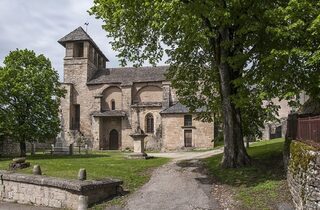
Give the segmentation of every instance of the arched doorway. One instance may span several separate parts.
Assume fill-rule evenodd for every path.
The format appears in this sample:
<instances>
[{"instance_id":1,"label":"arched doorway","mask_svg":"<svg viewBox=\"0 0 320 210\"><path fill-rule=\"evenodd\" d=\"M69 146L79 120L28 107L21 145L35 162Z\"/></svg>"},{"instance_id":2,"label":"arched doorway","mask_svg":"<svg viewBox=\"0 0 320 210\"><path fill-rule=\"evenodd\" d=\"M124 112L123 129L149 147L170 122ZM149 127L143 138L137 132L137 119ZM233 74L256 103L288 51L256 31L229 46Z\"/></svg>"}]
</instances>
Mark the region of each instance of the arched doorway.
<instances>
[{"instance_id":1,"label":"arched doorway","mask_svg":"<svg viewBox=\"0 0 320 210\"><path fill-rule=\"evenodd\" d=\"M119 148L119 135L117 130L113 129L113 131L112 129L109 135L109 149L112 150L118 150Z\"/></svg>"}]
</instances>

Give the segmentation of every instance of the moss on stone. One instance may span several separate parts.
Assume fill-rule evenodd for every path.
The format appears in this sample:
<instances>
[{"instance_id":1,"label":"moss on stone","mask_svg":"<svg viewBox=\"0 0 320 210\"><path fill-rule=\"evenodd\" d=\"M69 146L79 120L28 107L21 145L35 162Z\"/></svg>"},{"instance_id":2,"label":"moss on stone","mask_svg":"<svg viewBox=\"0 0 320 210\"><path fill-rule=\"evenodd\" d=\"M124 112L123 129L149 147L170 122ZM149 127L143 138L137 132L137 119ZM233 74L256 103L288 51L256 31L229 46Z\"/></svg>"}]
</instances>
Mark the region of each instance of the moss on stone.
<instances>
[{"instance_id":1,"label":"moss on stone","mask_svg":"<svg viewBox=\"0 0 320 210\"><path fill-rule=\"evenodd\" d=\"M292 173L294 175L298 173L300 169L304 171L302 172L306 172L310 163L311 162L316 160L316 156L310 153L310 151L317 151L317 149L309 145L302 143L303 142L293 141L290 147L291 159L290 157L289 169Z\"/></svg>"}]
</instances>

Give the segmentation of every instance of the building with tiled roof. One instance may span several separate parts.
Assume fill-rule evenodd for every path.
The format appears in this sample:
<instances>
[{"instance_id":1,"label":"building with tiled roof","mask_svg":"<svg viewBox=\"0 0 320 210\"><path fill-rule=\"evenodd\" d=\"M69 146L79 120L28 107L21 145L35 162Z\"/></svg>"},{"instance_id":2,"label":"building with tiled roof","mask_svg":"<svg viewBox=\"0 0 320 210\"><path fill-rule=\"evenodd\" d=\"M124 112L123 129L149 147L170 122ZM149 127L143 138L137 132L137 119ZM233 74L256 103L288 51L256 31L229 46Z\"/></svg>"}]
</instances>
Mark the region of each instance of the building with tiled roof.
<instances>
[{"instance_id":1,"label":"building with tiled roof","mask_svg":"<svg viewBox=\"0 0 320 210\"><path fill-rule=\"evenodd\" d=\"M64 61L64 79L63 86L67 90L66 95L61 101L61 111L63 123L64 136L69 144L74 143L73 131L79 131L87 138L89 147L98 150L110 149L121 150L133 148L133 140L130 136L139 125L147 135L144 146L148 149L167 150L177 150L187 148L211 148L214 133L213 124L201 122L194 119L196 115L189 113L188 108L178 102L175 91L171 86L170 82L166 80L165 73L168 68L167 66L151 67L142 67L110 68L106 67L107 58L88 34L83 29L79 27L58 41L66 50Z\"/></svg>"}]
</instances>

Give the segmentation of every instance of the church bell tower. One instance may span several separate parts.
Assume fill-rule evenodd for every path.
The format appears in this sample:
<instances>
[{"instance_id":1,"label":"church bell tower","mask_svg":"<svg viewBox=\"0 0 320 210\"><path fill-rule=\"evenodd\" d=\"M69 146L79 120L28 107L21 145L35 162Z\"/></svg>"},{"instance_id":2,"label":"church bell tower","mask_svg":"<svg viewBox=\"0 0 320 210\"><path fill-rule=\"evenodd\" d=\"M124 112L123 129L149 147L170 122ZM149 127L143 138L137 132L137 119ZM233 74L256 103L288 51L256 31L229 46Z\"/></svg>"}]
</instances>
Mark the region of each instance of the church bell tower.
<instances>
[{"instance_id":1,"label":"church bell tower","mask_svg":"<svg viewBox=\"0 0 320 210\"><path fill-rule=\"evenodd\" d=\"M84 30L82 27L78 27L78 28L68 34L62 38L58 41L61 45L65 47L64 68L64 83L71 83L75 85L80 82L84 82L85 83L91 80L97 70L105 68L108 60L92 39Z\"/></svg>"}]
</instances>

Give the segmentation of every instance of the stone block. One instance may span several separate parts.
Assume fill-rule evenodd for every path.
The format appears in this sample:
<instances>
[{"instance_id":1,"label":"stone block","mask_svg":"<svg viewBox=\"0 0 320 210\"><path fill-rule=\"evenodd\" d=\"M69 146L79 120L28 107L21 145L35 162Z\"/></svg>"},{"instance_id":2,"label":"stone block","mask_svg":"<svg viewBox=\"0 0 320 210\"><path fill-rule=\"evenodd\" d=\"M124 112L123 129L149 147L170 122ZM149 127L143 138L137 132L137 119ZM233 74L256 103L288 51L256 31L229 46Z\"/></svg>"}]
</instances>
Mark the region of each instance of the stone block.
<instances>
[{"instance_id":1,"label":"stone block","mask_svg":"<svg viewBox=\"0 0 320 210\"><path fill-rule=\"evenodd\" d=\"M42 175L42 171L41 170L40 165L34 165L33 170L33 174L36 175Z\"/></svg>"},{"instance_id":2,"label":"stone block","mask_svg":"<svg viewBox=\"0 0 320 210\"><path fill-rule=\"evenodd\" d=\"M25 157L21 157L19 158L15 158L11 161L14 163L23 163L27 160L26 159Z\"/></svg>"},{"instance_id":3,"label":"stone block","mask_svg":"<svg viewBox=\"0 0 320 210\"><path fill-rule=\"evenodd\" d=\"M79 170L78 176L78 180L79 180L83 181L87 179L87 176L86 169L83 168Z\"/></svg>"},{"instance_id":4,"label":"stone block","mask_svg":"<svg viewBox=\"0 0 320 210\"><path fill-rule=\"evenodd\" d=\"M122 183L122 181L113 179L108 179L97 181L92 180L88 181L71 180L67 180L59 178L36 176L38 175L20 174L0 170L0 175L2 178L2 183L0 186L0 200L22 203L27 203L44 206L59 208L77 209L79 205L79 195L82 195L88 198L87 201L88 205L102 201L111 196L116 194L116 190Z\"/></svg>"},{"instance_id":5,"label":"stone block","mask_svg":"<svg viewBox=\"0 0 320 210\"><path fill-rule=\"evenodd\" d=\"M50 199L49 202L49 206L52 207L58 208L62 208L62 204L60 200L54 199Z\"/></svg>"},{"instance_id":6,"label":"stone block","mask_svg":"<svg viewBox=\"0 0 320 210\"><path fill-rule=\"evenodd\" d=\"M291 167L289 166L287 178L289 189L292 195L293 199L296 209L317 209L317 203L320 202L320 181L319 174L320 174L317 161L313 162L311 158L307 168L299 167ZM320 156L320 151L314 151L302 150L298 152L303 152L309 155L317 157ZM292 151L291 158L298 154L294 154ZM292 144L303 144L301 143L293 142Z\"/></svg>"},{"instance_id":7,"label":"stone block","mask_svg":"<svg viewBox=\"0 0 320 210\"><path fill-rule=\"evenodd\" d=\"M78 199L78 210L87 210L88 206L88 196L80 195Z\"/></svg>"},{"instance_id":8,"label":"stone block","mask_svg":"<svg viewBox=\"0 0 320 210\"><path fill-rule=\"evenodd\" d=\"M9 164L9 169L12 170L21 169L25 168L30 167L30 162L16 163L13 162Z\"/></svg>"}]
</instances>

